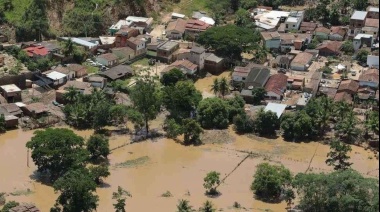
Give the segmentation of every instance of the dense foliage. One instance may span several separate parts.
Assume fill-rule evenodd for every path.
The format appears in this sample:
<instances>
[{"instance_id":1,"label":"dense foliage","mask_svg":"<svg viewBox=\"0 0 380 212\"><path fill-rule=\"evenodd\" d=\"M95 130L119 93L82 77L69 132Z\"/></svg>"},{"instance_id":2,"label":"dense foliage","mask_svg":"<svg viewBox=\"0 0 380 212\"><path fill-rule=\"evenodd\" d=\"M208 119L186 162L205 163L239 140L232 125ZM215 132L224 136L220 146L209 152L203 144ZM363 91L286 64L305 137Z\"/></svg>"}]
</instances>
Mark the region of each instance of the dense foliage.
<instances>
[{"instance_id":1,"label":"dense foliage","mask_svg":"<svg viewBox=\"0 0 380 212\"><path fill-rule=\"evenodd\" d=\"M135 86L132 88L131 92L130 97L134 105L134 109L139 112L142 116L144 121L145 127L146 132L149 132L149 121L155 119L160 111L162 102L161 94L156 82L155 78L148 75L137 79Z\"/></svg>"},{"instance_id":2,"label":"dense foliage","mask_svg":"<svg viewBox=\"0 0 380 212\"><path fill-rule=\"evenodd\" d=\"M28 143L27 141L26 147L32 150L31 156L38 169L39 172L46 172L50 174L50 179L54 181L71 169L77 167L81 167L85 164L89 154L84 148L84 139L76 134L72 131L68 129L53 129L49 128L42 131L36 131L34 135Z\"/></svg>"},{"instance_id":3,"label":"dense foliage","mask_svg":"<svg viewBox=\"0 0 380 212\"><path fill-rule=\"evenodd\" d=\"M300 198L300 209L306 212L321 211L332 211L339 212L354 211L373 212L379 210L379 184L378 180L365 178L355 171L350 169L343 171L338 171L327 174L322 173L320 174L299 174L296 176L293 184L297 191Z\"/></svg>"},{"instance_id":4,"label":"dense foliage","mask_svg":"<svg viewBox=\"0 0 380 212\"><path fill-rule=\"evenodd\" d=\"M108 138L105 137L105 136L97 134L93 135L91 135L86 144L87 151L89 152L92 159L96 161L102 158L106 159L110 153L109 142Z\"/></svg>"},{"instance_id":5,"label":"dense foliage","mask_svg":"<svg viewBox=\"0 0 380 212\"><path fill-rule=\"evenodd\" d=\"M276 130L278 130L280 126L280 121L276 113L269 111L264 111L264 109L261 109L257 114L255 119L254 122L255 130L258 134L262 136L269 135L274 135L276 134Z\"/></svg>"},{"instance_id":6,"label":"dense foliage","mask_svg":"<svg viewBox=\"0 0 380 212\"><path fill-rule=\"evenodd\" d=\"M275 165L271 165L267 163L262 163L257 166L257 170L254 176L254 181L252 182L251 189L258 198L269 201L273 200L277 200L284 191L286 187L290 185L292 180L292 175L288 169L283 166Z\"/></svg>"},{"instance_id":7,"label":"dense foliage","mask_svg":"<svg viewBox=\"0 0 380 212\"><path fill-rule=\"evenodd\" d=\"M224 129L228 127L229 123L229 112L227 103L223 100L218 98L208 98L201 101L198 107L198 118L200 123L203 128L210 129L215 128L220 129Z\"/></svg>"},{"instance_id":8,"label":"dense foliage","mask_svg":"<svg viewBox=\"0 0 380 212\"><path fill-rule=\"evenodd\" d=\"M347 170L353 164L347 161L351 158L347 154L352 151L352 150L351 146L344 143L338 140L333 140L331 141L330 146L330 151L327 155L328 159L326 160L326 164L330 166L334 166L334 170Z\"/></svg>"},{"instance_id":9,"label":"dense foliage","mask_svg":"<svg viewBox=\"0 0 380 212\"><path fill-rule=\"evenodd\" d=\"M67 123L74 127L82 129L88 128L92 128L98 130L102 128L110 123L111 119L110 109L114 103L107 98L106 94L102 91L94 90L91 95L84 95L79 93L74 90L70 90L64 97L68 102L64 109L65 115L66 115Z\"/></svg>"},{"instance_id":10,"label":"dense foliage","mask_svg":"<svg viewBox=\"0 0 380 212\"><path fill-rule=\"evenodd\" d=\"M0 133L7 131L6 130L6 125L5 118L4 114L0 114Z\"/></svg>"},{"instance_id":11,"label":"dense foliage","mask_svg":"<svg viewBox=\"0 0 380 212\"><path fill-rule=\"evenodd\" d=\"M185 74L180 70L176 68L174 68L168 72L163 74L162 78L160 79L161 83L165 86L174 86L177 82L185 80L186 78Z\"/></svg>"},{"instance_id":12,"label":"dense foliage","mask_svg":"<svg viewBox=\"0 0 380 212\"><path fill-rule=\"evenodd\" d=\"M239 27L235 25L227 25L225 26L219 26L211 28L205 32L201 33L197 41L206 48L210 48L214 49L217 55L228 58L231 60L237 59L241 59L241 53L246 52L252 50L254 45L261 40L260 33L252 33L251 29Z\"/></svg>"},{"instance_id":13,"label":"dense foliage","mask_svg":"<svg viewBox=\"0 0 380 212\"><path fill-rule=\"evenodd\" d=\"M60 194L55 205L51 210L53 212L58 212L62 211L65 212L92 211L96 211L97 205L98 200L99 200L98 196L93 194L96 190L96 185L92 178L92 177L88 170L82 168L80 169L72 170L66 173L63 177L58 179L54 184L54 189L57 193L59 190Z\"/></svg>"}]
</instances>

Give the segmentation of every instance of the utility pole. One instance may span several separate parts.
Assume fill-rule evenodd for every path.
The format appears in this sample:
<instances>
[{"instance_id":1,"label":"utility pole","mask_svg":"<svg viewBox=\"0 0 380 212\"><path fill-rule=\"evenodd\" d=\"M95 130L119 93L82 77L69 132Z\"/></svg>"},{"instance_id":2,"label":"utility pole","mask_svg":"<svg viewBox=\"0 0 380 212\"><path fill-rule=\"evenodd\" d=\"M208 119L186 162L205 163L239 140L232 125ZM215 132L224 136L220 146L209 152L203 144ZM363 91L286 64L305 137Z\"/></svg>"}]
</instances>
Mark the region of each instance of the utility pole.
<instances>
[{"instance_id":1,"label":"utility pole","mask_svg":"<svg viewBox=\"0 0 380 212\"><path fill-rule=\"evenodd\" d=\"M29 167L29 147L27 150L27 167Z\"/></svg>"}]
</instances>

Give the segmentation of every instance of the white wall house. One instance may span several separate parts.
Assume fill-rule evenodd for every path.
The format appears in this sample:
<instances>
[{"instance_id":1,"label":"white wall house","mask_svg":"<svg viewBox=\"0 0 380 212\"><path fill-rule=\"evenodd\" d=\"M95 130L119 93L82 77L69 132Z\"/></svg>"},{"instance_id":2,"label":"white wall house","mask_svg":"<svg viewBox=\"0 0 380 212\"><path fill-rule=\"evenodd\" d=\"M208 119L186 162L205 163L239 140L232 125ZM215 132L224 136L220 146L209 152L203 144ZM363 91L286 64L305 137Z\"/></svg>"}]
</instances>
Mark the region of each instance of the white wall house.
<instances>
[{"instance_id":1,"label":"white wall house","mask_svg":"<svg viewBox=\"0 0 380 212\"><path fill-rule=\"evenodd\" d=\"M362 47L363 44L365 44L368 46L366 47L372 47L373 43L373 35L365 34L358 34L353 40L353 46L356 52L358 50Z\"/></svg>"},{"instance_id":2,"label":"white wall house","mask_svg":"<svg viewBox=\"0 0 380 212\"><path fill-rule=\"evenodd\" d=\"M372 55L368 55L367 60L367 64L369 67L378 68L379 68L379 56Z\"/></svg>"}]
</instances>

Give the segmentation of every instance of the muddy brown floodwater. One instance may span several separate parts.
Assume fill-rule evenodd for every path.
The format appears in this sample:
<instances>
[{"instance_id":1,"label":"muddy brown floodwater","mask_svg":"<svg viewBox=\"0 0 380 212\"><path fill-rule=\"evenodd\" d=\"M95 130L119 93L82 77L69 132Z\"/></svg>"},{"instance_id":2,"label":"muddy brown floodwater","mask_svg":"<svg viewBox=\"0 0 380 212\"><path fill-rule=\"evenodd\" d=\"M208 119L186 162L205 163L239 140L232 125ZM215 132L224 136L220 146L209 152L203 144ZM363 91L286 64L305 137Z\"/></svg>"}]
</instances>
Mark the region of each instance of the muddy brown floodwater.
<instances>
[{"instance_id":1,"label":"muddy brown floodwater","mask_svg":"<svg viewBox=\"0 0 380 212\"><path fill-rule=\"evenodd\" d=\"M105 180L105 186L96 190L100 198L98 211L103 212L113 211L113 205L112 194L119 185L132 193L132 198L127 200L127 211L156 211L171 212L175 211L178 199L188 199L195 208L200 207L202 203L208 199L204 194L203 179L207 172L214 170L220 172L222 178L233 170L236 166L247 154L238 151L249 151L256 153L256 157L247 159L219 188L222 195L216 198L211 199L216 206L226 211L234 211L231 206L236 201L249 211L273 211L278 212L285 211L286 203L270 204L255 200L249 188L252 181L256 165L266 160L275 163L282 163L294 173L305 172L314 153L316 153L311 165L310 171L317 172L332 170L324 164L329 147L318 143L298 144L285 142L280 139L274 140L268 140L254 137L238 136L230 129L231 141L225 144L208 144L196 147L185 147L171 140L163 139L154 142L150 141L129 145L113 151L109 158L111 166L111 176ZM32 177L36 168L30 158L30 167L27 167L27 151L25 144L33 135L32 131L25 132L20 130L16 130L0 135L0 192L15 193L7 197L8 200L15 200L21 202L33 202L44 212L48 212L53 205L57 197L52 188L34 181ZM361 148L353 147L352 156L353 168L368 176L378 178L378 172L369 172L379 168L379 161L369 159L373 154ZM111 149L130 141L129 137L123 136L110 138ZM88 131L75 132L84 137L89 137L92 132ZM167 191L171 191L173 197L166 198L160 196Z\"/></svg>"}]
</instances>

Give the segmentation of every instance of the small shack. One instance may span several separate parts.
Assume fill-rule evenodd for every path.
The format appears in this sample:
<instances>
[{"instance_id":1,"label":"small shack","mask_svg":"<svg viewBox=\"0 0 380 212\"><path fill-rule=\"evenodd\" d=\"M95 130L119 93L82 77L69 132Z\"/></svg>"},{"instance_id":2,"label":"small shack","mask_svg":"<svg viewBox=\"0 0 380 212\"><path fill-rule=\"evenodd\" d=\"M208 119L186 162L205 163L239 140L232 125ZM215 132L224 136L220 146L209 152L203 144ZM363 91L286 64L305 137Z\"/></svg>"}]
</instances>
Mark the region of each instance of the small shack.
<instances>
[{"instance_id":1,"label":"small shack","mask_svg":"<svg viewBox=\"0 0 380 212\"><path fill-rule=\"evenodd\" d=\"M8 84L10 85L6 85L0 86L0 90L2 95L8 102L12 102L12 103L17 101L21 101L21 89L14 84Z\"/></svg>"},{"instance_id":2,"label":"small shack","mask_svg":"<svg viewBox=\"0 0 380 212\"><path fill-rule=\"evenodd\" d=\"M33 103L21 108L25 115L35 118L37 118L48 114L49 109L48 108L45 104L38 102L37 103Z\"/></svg>"}]
</instances>

